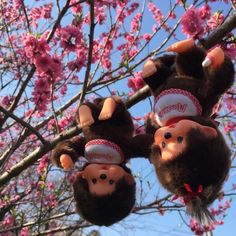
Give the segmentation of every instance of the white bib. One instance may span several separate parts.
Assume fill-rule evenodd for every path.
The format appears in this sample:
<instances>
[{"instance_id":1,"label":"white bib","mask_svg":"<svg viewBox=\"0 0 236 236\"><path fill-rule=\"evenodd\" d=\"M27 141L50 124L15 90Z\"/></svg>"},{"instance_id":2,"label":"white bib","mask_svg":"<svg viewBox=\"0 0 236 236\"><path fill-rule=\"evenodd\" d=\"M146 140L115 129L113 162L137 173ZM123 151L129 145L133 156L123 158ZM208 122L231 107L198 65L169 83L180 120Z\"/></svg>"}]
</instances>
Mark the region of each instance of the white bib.
<instances>
[{"instance_id":1,"label":"white bib","mask_svg":"<svg viewBox=\"0 0 236 236\"><path fill-rule=\"evenodd\" d=\"M195 97L189 92L185 90L179 89L169 89L161 92L155 99L155 114L157 123L161 126L166 126L167 122L174 118L190 116L196 116L201 115L202 111L201 105L200 104L197 98Z\"/></svg>"},{"instance_id":2,"label":"white bib","mask_svg":"<svg viewBox=\"0 0 236 236\"><path fill-rule=\"evenodd\" d=\"M85 157L88 161L90 163L94 163L113 164L119 164L123 162L124 160L124 156L122 151L118 145L114 143L104 139L96 139L88 142L85 146Z\"/></svg>"}]
</instances>

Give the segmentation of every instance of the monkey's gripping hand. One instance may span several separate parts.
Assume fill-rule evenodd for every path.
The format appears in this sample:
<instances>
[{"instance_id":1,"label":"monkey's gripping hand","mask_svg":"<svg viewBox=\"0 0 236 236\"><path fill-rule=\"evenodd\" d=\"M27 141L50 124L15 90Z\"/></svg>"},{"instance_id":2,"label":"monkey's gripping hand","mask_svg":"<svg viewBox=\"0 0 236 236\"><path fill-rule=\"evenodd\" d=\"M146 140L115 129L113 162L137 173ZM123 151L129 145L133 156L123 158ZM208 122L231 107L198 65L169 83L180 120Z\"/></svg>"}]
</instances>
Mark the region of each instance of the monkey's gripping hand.
<instances>
[{"instance_id":1,"label":"monkey's gripping hand","mask_svg":"<svg viewBox=\"0 0 236 236\"><path fill-rule=\"evenodd\" d=\"M63 142L58 143L54 150L53 149L51 157L53 164L54 162L57 166L62 168L66 170L73 168L74 164L77 160L78 158L84 154L84 149L85 143L86 143L84 138L79 136L77 136L70 139L62 141Z\"/></svg>"}]
</instances>

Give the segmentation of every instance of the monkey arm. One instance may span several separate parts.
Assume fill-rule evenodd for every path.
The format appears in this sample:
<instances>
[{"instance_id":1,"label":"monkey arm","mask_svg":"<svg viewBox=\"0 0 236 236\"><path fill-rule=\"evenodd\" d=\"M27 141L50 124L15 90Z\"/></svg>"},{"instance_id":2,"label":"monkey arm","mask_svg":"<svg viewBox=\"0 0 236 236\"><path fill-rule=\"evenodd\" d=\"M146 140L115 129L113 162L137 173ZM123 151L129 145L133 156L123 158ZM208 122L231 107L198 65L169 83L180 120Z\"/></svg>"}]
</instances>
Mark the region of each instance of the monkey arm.
<instances>
[{"instance_id":1,"label":"monkey arm","mask_svg":"<svg viewBox=\"0 0 236 236\"><path fill-rule=\"evenodd\" d=\"M70 139L66 140L65 140L59 143L52 152L51 158L52 160L57 166L62 167L60 160L61 155L65 154L71 157L72 161L75 163L79 157L84 155L84 151L86 142L85 138L80 136L76 136Z\"/></svg>"},{"instance_id":2,"label":"monkey arm","mask_svg":"<svg viewBox=\"0 0 236 236\"><path fill-rule=\"evenodd\" d=\"M153 135L145 134L139 134L141 135L134 136L130 141L128 144L129 148L129 150L131 158L141 157L148 158L150 157L151 150L151 146L154 141Z\"/></svg>"},{"instance_id":3,"label":"monkey arm","mask_svg":"<svg viewBox=\"0 0 236 236\"><path fill-rule=\"evenodd\" d=\"M208 76L209 74L208 81L208 85L207 87L208 91L206 91L210 94L217 95L221 95L224 93L233 85L235 73L234 67L232 61L228 58L225 57L224 62L220 65L217 67L210 66L206 68L207 72Z\"/></svg>"},{"instance_id":4,"label":"monkey arm","mask_svg":"<svg viewBox=\"0 0 236 236\"><path fill-rule=\"evenodd\" d=\"M173 67L175 60L176 55L165 55L156 59L150 60L145 63L143 67L142 74L142 76L145 82L150 88L153 93L168 77L170 75L173 73Z\"/></svg>"},{"instance_id":5,"label":"monkey arm","mask_svg":"<svg viewBox=\"0 0 236 236\"><path fill-rule=\"evenodd\" d=\"M157 124L155 117L155 113L153 112L151 112L145 122L145 130L146 134L153 135L155 134L156 130L160 128L160 125Z\"/></svg>"}]
</instances>

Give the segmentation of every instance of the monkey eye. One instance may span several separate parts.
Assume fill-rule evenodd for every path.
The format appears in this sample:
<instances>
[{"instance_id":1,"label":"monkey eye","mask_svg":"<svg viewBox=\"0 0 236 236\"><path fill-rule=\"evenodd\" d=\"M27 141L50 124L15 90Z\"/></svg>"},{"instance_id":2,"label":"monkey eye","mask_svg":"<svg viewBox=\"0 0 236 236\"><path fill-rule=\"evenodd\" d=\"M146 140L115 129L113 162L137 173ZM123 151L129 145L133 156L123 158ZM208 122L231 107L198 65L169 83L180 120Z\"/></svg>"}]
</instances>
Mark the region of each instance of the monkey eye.
<instances>
[{"instance_id":1,"label":"monkey eye","mask_svg":"<svg viewBox=\"0 0 236 236\"><path fill-rule=\"evenodd\" d=\"M183 137L182 136L178 136L177 138L177 142L180 143L184 142L183 141Z\"/></svg>"},{"instance_id":2,"label":"monkey eye","mask_svg":"<svg viewBox=\"0 0 236 236\"><path fill-rule=\"evenodd\" d=\"M114 180L109 180L109 184L112 185L114 182Z\"/></svg>"},{"instance_id":3,"label":"monkey eye","mask_svg":"<svg viewBox=\"0 0 236 236\"><path fill-rule=\"evenodd\" d=\"M162 148L165 148L166 144L167 143L163 142L161 144Z\"/></svg>"},{"instance_id":4,"label":"monkey eye","mask_svg":"<svg viewBox=\"0 0 236 236\"><path fill-rule=\"evenodd\" d=\"M93 178L92 181L93 184L96 184L97 180L96 178Z\"/></svg>"}]
</instances>

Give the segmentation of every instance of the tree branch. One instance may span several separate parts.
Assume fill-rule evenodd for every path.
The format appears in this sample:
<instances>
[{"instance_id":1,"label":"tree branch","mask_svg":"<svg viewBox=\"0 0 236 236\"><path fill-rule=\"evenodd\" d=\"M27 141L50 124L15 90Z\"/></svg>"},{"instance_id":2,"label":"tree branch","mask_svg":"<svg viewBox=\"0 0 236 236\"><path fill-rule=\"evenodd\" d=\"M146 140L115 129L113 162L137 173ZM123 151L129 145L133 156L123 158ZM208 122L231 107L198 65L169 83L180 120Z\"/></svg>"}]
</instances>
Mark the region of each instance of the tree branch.
<instances>
[{"instance_id":1,"label":"tree branch","mask_svg":"<svg viewBox=\"0 0 236 236\"><path fill-rule=\"evenodd\" d=\"M57 143L58 143L63 140L68 139L72 137L81 133L81 129L80 129L76 126L65 132L61 134L51 141L46 144L42 145L23 159L23 160L14 165L11 169L3 173L0 177L0 188L14 177L18 176L22 171L26 169L33 164L38 160L44 155L55 147Z\"/></svg>"},{"instance_id":2,"label":"tree branch","mask_svg":"<svg viewBox=\"0 0 236 236\"><path fill-rule=\"evenodd\" d=\"M0 186L2 186L12 179L18 175L24 170L34 163L49 151L53 149L57 143L61 141L72 137L80 133L82 131L78 127L74 127L60 135L47 144L43 145L37 149L14 166L9 170L0 176ZM204 46L207 48L211 47L215 44L221 41L221 39L233 30L236 26L236 12L231 17L220 26L210 35L205 39ZM136 104L140 101L146 98L151 94L147 86L144 86L141 90L137 92L129 98L126 102L127 106L130 107ZM92 31L89 33L93 33L92 29L89 29ZM91 42L92 40L91 36L90 38Z\"/></svg>"},{"instance_id":3,"label":"tree branch","mask_svg":"<svg viewBox=\"0 0 236 236\"><path fill-rule=\"evenodd\" d=\"M11 113L5 109L1 106L0 107L0 112L2 112L8 117L10 117L20 124L24 127L29 130L38 137L38 138L44 145L46 142L46 141L37 130L36 130L28 123L27 123L23 120L19 118L12 113Z\"/></svg>"},{"instance_id":4,"label":"tree branch","mask_svg":"<svg viewBox=\"0 0 236 236\"><path fill-rule=\"evenodd\" d=\"M93 42L94 38L94 31L95 27L94 18L94 1L92 0L89 1L90 7L90 26L89 41L88 58L87 66L86 70L85 77L81 94L80 99L80 104L81 104L85 96L87 89L88 80L90 75L91 66L92 62Z\"/></svg>"},{"instance_id":5,"label":"tree branch","mask_svg":"<svg viewBox=\"0 0 236 236\"><path fill-rule=\"evenodd\" d=\"M202 45L207 49L209 49L215 45L221 42L222 38L223 38L229 33L236 28L236 12L234 12L227 20L214 31L203 41Z\"/></svg>"},{"instance_id":6,"label":"tree branch","mask_svg":"<svg viewBox=\"0 0 236 236\"><path fill-rule=\"evenodd\" d=\"M233 30L236 28L236 12L234 12L225 22L214 31L206 38L200 43L207 49L209 49L218 43L221 42L222 39ZM127 107L130 107L137 103L146 98L151 94L148 86L146 85L141 89L130 97L126 102Z\"/></svg>"}]
</instances>

